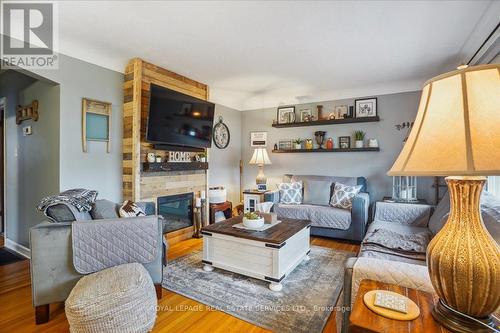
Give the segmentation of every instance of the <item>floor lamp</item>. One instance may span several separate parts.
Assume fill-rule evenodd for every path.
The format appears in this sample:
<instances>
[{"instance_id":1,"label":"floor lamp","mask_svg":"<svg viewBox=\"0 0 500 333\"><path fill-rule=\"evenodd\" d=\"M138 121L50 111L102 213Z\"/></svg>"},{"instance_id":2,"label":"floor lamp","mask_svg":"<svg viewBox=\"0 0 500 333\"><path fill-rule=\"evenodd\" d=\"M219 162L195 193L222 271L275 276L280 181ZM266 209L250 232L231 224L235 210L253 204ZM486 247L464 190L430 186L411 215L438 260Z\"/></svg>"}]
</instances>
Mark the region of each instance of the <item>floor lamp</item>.
<instances>
[{"instance_id":1,"label":"floor lamp","mask_svg":"<svg viewBox=\"0 0 500 333\"><path fill-rule=\"evenodd\" d=\"M491 332L493 321L491 315L500 305L500 248L485 228L480 212L480 197L487 175L500 175L500 64L492 64L472 67L462 66L457 70L436 77L425 83L415 123L405 146L388 174L392 176L445 176L450 195L450 214L447 222L430 243L427 250L427 264L432 284L440 300L433 309L433 317L449 329L456 332Z\"/></svg>"}]
</instances>

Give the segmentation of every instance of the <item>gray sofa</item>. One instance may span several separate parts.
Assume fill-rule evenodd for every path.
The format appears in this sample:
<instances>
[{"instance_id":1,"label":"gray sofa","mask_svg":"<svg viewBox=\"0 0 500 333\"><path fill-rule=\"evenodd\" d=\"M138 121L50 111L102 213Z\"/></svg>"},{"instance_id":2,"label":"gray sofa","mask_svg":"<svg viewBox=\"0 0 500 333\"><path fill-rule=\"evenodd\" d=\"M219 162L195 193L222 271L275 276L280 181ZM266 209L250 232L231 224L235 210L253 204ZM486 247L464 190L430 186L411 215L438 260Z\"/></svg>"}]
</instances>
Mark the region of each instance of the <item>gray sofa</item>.
<instances>
[{"instance_id":1,"label":"gray sofa","mask_svg":"<svg viewBox=\"0 0 500 333\"><path fill-rule=\"evenodd\" d=\"M32 301L35 308L35 316L37 325L49 321L49 304L65 301L74 286L83 275L77 272L73 264L72 229L72 222L43 222L30 229L31 269L32 293ZM164 257L162 223L155 214L148 216L127 218L132 224L137 224L139 230L141 223L148 221L153 223L152 219L156 221L158 228L157 235L158 239L155 260L143 265L151 275L159 299L161 295L161 285L163 273L163 261ZM116 218L80 222L84 223L92 223L113 228L118 231L123 224L122 219ZM155 208L153 203L141 204L146 212L154 214ZM114 216L114 208L105 212L103 216ZM61 209L59 213L63 214Z\"/></svg>"},{"instance_id":2,"label":"gray sofa","mask_svg":"<svg viewBox=\"0 0 500 333\"><path fill-rule=\"evenodd\" d=\"M417 254L402 255L401 251L392 251L372 246L364 239L358 257L348 259L345 269L343 299L343 308L348 310L341 316L337 316L338 321L338 326L342 325L342 333L348 333L349 329L348 325L350 312L349 310L355 301L360 282L364 279L369 279L416 289L433 293L433 288L429 278L425 257ZM447 221L450 208L449 196L446 194L431 215L432 206L425 205L376 203L374 220L369 226L366 235L367 239L376 231L384 230L396 236L389 242L396 242L402 239L407 235L413 236L420 235L420 245L425 250L429 242L441 229ZM496 241L500 244L500 199L484 191L481 198L481 214L486 227L489 232Z\"/></svg>"},{"instance_id":3,"label":"gray sofa","mask_svg":"<svg viewBox=\"0 0 500 333\"><path fill-rule=\"evenodd\" d=\"M328 205L304 204L297 205L285 204L280 203L279 191L273 191L265 194L265 201L275 202L274 209L278 216L284 218L305 219L311 221L311 235L328 237L359 242L364 238L368 217L370 201L369 195L366 190L366 179L363 177L342 177L310 175L297 175L285 174L282 182L301 181L304 185L311 181L326 181L329 185L328 197L327 203L331 197L335 183L339 183L352 186L357 185L361 185L361 191L353 198L351 210L336 208Z\"/></svg>"}]
</instances>

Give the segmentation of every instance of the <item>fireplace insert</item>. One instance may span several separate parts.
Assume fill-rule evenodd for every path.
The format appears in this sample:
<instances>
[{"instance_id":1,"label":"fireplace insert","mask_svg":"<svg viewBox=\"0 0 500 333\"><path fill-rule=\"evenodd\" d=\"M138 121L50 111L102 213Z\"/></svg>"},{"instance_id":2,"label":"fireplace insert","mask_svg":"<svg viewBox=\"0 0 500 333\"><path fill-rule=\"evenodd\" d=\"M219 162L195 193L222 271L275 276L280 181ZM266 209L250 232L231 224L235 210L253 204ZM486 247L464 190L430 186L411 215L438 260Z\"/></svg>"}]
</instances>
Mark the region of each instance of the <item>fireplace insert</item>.
<instances>
[{"instance_id":1,"label":"fireplace insert","mask_svg":"<svg viewBox=\"0 0 500 333\"><path fill-rule=\"evenodd\" d=\"M162 215L166 221L165 225L166 225L164 232L170 232L188 227L193 226L193 200L194 196L192 192L183 194L160 197L157 198L158 215Z\"/></svg>"}]
</instances>

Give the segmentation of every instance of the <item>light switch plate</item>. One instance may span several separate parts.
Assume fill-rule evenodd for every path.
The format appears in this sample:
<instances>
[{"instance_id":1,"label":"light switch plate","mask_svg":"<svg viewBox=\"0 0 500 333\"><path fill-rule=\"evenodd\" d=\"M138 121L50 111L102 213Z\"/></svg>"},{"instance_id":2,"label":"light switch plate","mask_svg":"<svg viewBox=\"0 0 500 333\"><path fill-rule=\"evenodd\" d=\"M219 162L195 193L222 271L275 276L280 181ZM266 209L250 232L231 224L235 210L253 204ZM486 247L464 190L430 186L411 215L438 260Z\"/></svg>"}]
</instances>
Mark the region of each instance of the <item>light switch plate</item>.
<instances>
[{"instance_id":1,"label":"light switch plate","mask_svg":"<svg viewBox=\"0 0 500 333\"><path fill-rule=\"evenodd\" d=\"M23 127L23 136L31 135L32 133L32 126L25 126L27 127Z\"/></svg>"}]
</instances>

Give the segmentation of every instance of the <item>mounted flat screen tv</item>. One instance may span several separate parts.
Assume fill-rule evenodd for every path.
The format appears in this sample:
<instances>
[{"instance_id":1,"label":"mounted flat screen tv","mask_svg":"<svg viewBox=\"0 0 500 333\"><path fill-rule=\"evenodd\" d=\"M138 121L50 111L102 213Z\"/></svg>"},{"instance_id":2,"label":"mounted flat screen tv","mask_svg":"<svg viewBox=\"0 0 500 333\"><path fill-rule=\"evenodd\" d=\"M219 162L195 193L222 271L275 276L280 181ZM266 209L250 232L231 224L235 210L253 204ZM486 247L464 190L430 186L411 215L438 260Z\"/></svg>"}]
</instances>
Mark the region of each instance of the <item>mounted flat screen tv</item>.
<instances>
[{"instance_id":1,"label":"mounted flat screen tv","mask_svg":"<svg viewBox=\"0 0 500 333\"><path fill-rule=\"evenodd\" d=\"M149 112L146 138L148 142L159 144L182 146L201 148L207 148L211 147L213 122L215 105L209 102L159 86L151 84L150 89Z\"/></svg>"}]
</instances>

